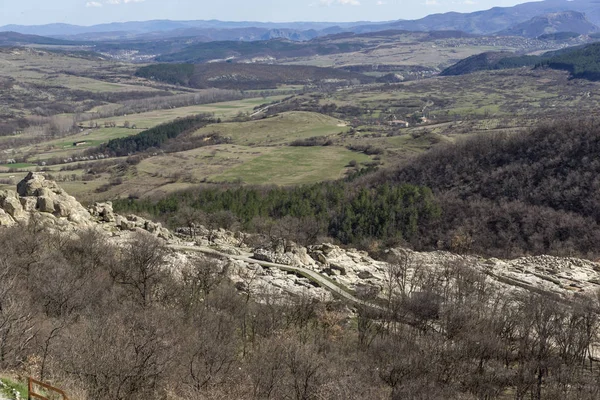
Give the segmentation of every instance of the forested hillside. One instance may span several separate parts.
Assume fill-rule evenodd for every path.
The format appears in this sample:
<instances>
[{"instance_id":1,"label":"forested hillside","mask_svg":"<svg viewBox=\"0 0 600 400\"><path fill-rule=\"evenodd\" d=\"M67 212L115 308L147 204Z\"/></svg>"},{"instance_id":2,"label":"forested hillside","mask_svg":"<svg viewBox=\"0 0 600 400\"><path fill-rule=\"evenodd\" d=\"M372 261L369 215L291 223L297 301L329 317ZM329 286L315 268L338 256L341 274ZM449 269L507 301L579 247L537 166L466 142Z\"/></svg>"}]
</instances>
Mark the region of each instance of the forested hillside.
<instances>
[{"instance_id":1,"label":"forested hillside","mask_svg":"<svg viewBox=\"0 0 600 400\"><path fill-rule=\"evenodd\" d=\"M554 69L565 70L570 72L574 78L579 78L593 80L600 80L600 43L594 43L594 44L573 50L569 52L560 54L542 62L542 65L547 66Z\"/></svg>"},{"instance_id":2,"label":"forested hillside","mask_svg":"<svg viewBox=\"0 0 600 400\"><path fill-rule=\"evenodd\" d=\"M539 56L524 56L510 55L500 52L485 53L467 58L448 68L441 72L441 76L460 75L467 74L478 71L516 68L528 66L533 67L547 67L559 70L565 70L571 73L572 77L591 80L600 80L600 43L594 43L586 46L571 48L557 51L549 52Z\"/></svg>"},{"instance_id":3,"label":"forested hillside","mask_svg":"<svg viewBox=\"0 0 600 400\"><path fill-rule=\"evenodd\" d=\"M499 287L471 263L473 259L453 258L439 265L422 264L414 253L402 251L388 253L389 261L376 272L386 276L382 294L375 300L366 289L355 295L365 299L360 307L335 298L318 302L314 297L281 295L274 286L250 290L259 270L250 270L233 281L230 276L238 266L232 261L176 253L159 239L139 227L135 232L108 232L94 222L75 231L61 232L39 213L27 224L1 229L2 255L0 259L0 352L0 368L49 380L66 391L71 399L92 400L236 399L245 400L282 399L380 400L393 399L504 399L506 393L519 393L519 399L595 400L600 392L599 368L591 360L593 346L598 337L598 300L592 297L562 301L554 296L518 292ZM302 280L299 276L283 274L280 282ZM344 265L330 265L345 274Z\"/></svg>"},{"instance_id":4,"label":"forested hillside","mask_svg":"<svg viewBox=\"0 0 600 400\"><path fill-rule=\"evenodd\" d=\"M27 35L9 31L0 32L0 46L19 46L35 44L38 45L49 45L68 46L72 45L83 44L80 42L76 42L40 36L34 35Z\"/></svg>"},{"instance_id":5,"label":"forested hillside","mask_svg":"<svg viewBox=\"0 0 600 400\"><path fill-rule=\"evenodd\" d=\"M592 121L545 125L531 131L512 135L501 134L476 137L453 145L444 145L412 160L398 170L370 173L352 180L289 189L268 187L245 187L234 189L202 189L175 194L161 200L129 200L116 203L119 210L147 213L180 226L192 221L214 225L237 226L248 231L266 232L276 228L281 236L290 236L297 241L308 243L320 236L329 236L343 243L376 250L379 244L405 242L417 249L440 249L505 257L533 254L576 255L595 258L598 254L597 245L600 240L600 163L596 156L600 150L600 124Z\"/></svg>"},{"instance_id":6,"label":"forested hillside","mask_svg":"<svg viewBox=\"0 0 600 400\"><path fill-rule=\"evenodd\" d=\"M210 63L197 65L189 64L155 64L139 68L136 73L137 76L163 82L196 88L206 88L211 87L216 88L241 90L262 89L272 89L284 84L296 85L301 84L313 84L324 83L328 81L354 81L362 83L369 83L374 82L375 78L357 73L330 68L323 68L308 66L290 66L259 64Z\"/></svg>"},{"instance_id":7,"label":"forested hillside","mask_svg":"<svg viewBox=\"0 0 600 400\"><path fill-rule=\"evenodd\" d=\"M416 239L419 228L427 225L437 218L439 211L428 189L409 185L383 185L372 189L354 186L352 182L339 181L295 188L257 187L245 187L230 189L205 189L176 193L157 202L149 200L126 200L115 203L117 209L151 214L156 217L169 219L173 225L185 225L191 222L231 228L237 222L245 230L266 233L276 230L283 236L288 236L303 244L312 244L320 237L328 235L346 244L363 244L370 239L402 241Z\"/></svg>"},{"instance_id":8,"label":"forested hillside","mask_svg":"<svg viewBox=\"0 0 600 400\"><path fill-rule=\"evenodd\" d=\"M437 233L428 232L422 239L431 245L438 240L452 241L463 235L476 251L509 255L523 252L568 254L572 252L582 254L597 253L597 244L600 237L600 161L596 158L600 148L600 124L594 120L543 125L529 132L511 135L503 134L479 136L454 145L443 146L419 157L395 172L381 174L380 180L424 185L432 189L442 208L442 214Z\"/></svg>"},{"instance_id":9,"label":"forested hillside","mask_svg":"<svg viewBox=\"0 0 600 400\"><path fill-rule=\"evenodd\" d=\"M156 58L158 62L183 62L202 63L216 59L237 58L266 57L270 56L276 58L305 56L319 54L334 54L360 50L366 46L359 42L337 43L322 43L318 41L314 41L303 43L295 42L284 40L268 40L264 41L245 42L235 41L221 41L195 44L186 48L181 51L162 55Z\"/></svg>"}]
</instances>

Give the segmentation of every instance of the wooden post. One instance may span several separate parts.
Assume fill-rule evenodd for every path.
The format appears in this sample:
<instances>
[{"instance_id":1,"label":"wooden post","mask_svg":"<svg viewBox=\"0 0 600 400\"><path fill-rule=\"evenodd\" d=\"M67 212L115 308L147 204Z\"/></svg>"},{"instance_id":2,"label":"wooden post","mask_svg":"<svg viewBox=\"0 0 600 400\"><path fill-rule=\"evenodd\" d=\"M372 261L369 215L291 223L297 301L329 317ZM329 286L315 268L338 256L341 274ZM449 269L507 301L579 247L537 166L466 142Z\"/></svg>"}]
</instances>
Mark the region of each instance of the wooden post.
<instances>
[{"instance_id":1,"label":"wooden post","mask_svg":"<svg viewBox=\"0 0 600 400\"><path fill-rule=\"evenodd\" d=\"M34 385L40 386L48 390L56 393L62 396L62 400L69 400L65 392L61 390L43 382L34 379L30 377L28 379L28 400L38 399L43 400L49 400L48 398L34 392Z\"/></svg>"}]
</instances>

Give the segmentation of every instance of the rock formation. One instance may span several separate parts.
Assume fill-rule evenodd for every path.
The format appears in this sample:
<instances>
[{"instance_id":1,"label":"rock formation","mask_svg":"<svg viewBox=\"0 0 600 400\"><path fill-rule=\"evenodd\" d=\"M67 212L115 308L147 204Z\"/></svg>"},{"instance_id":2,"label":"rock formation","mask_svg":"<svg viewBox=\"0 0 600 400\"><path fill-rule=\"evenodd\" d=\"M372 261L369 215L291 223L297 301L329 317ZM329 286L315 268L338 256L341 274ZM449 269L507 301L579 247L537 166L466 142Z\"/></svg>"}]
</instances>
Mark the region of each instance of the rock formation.
<instances>
[{"instance_id":1,"label":"rock formation","mask_svg":"<svg viewBox=\"0 0 600 400\"><path fill-rule=\"evenodd\" d=\"M46 179L43 174L31 172L25 179L18 183L16 192L8 190L0 191L0 226L9 226L28 223L31 218L37 218L50 229L62 231L96 228L109 232L144 230L166 240L173 238L172 234L160 224L132 215L124 217L115 214L110 202L95 204L87 209L54 182Z\"/></svg>"},{"instance_id":2,"label":"rock formation","mask_svg":"<svg viewBox=\"0 0 600 400\"><path fill-rule=\"evenodd\" d=\"M0 206L5 215L0 214L0 225L10 226L19 223L27 223L34 213L47 221L53 224L88 226L92 224L90 215L84 207L68 194L54 182L46 180L42 174L29 173L25 179L18 184L17 191L0 191Z\"/></svg>"},{"instance_id":3,"label":"rock formation","mask_svg":"<svg viewBox=\"0 0 600 400\"><path fill-rule=\"evenodd\" d=\"M296 267L318 274L348 292L373 296L384 295L390 264L374 259L365 252L327 244L304 247L288 243L284 247L279 240L262 240L263 245L257 248L249 245L252 235L220 229L211 231L203 227L179 229L177 236L159 224L134 215L121 216L115 213L110 202L98 203L86 208L52 181L46 180L42 174L31 173L17 185L17 191L0 191L0 227L25 224L34 219L46 225L48 230L66 232L87 229L96 229L118 240L127 237L127 233L141 231L152 234L166 241L174 248L187 246L197 252L174 252L172 266L175 270L192 257L204 257L201 252L216 251L227 265L229 276L240 290L273 296L308 296L314 299L327 300L332 298L332 294L306 277L285 269L266 265L271 264ZM511 260L488 259L472 256L462 256L445 252L415 252L405 249L391 249L387 252L401 260L408 280L424 269L443 275L444 269L458 265L466 265L486 275L492 284L501 285L514 290L541 291L568 298L576 294L592 294L600 290L600 264L582 259L553 257L549 256L527 257Z\"/></svg>"}]
</instances>

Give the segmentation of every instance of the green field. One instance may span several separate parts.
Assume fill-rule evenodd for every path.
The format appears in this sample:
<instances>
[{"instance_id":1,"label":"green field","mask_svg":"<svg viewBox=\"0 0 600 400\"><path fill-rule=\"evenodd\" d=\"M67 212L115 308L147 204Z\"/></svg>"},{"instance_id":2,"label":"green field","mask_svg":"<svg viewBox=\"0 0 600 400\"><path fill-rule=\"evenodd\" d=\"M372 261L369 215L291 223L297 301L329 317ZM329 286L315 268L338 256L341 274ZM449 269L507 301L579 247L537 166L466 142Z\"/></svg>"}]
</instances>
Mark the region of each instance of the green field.
<instances>
[{"instance_id":1,"label":"green field","mask_svg":"<svg viewBox=\"0 0 600 400\"><path fill-rule=\"evenodd\" d=\"M15 155L27 153L36 155L30 159L34 161L43 161L54 157L67 158L79 155L86 149L114 139L134 135L159 124L171 121L177 118L200 113L214 113L216 118L230 118L240 113L250 113L258 105L282 99L284 96L264 97L227 102L210 104L154 111L112 118L101 119L85 122L83 131L77 134L58 139L50 140L34 145L15 149ZM327 126L334 124L333 119L328 123L315 122L316 127ZM114 122L118 127L104 128L104 122ZM135 125L136 129L123 128L126 121L131 125ZM100 128L86 128L92 124L99 124ZM74 142L86 142L79 146L74 146Z\"/></svg>"},{"instance_id":2,"label":"green field","mask_svg":"<svg viewBox=\"0 0 600 400\"><path fill-rule=\"evenodd\" d=\"M342 178L350 161L364 162L371 160L366 155L357 153L338 147L284 147L254 159L213 178L216 181L229 181L250 184L264 184L289 185L306 184Z\"/></svg>"},{"instance_id":3,"label":"green field","mask_svg":"<svg viewBox=\"0 0 600 400\"><path fill-rule=\"evenodd\" d=\"M232 101L169 109L159 110L110 118L92 120L103 126L105 122L114 122L118 126L122 126L126 120L131 124L135 124L138 129L148 129L159 124L174 120L179 117L183 117L195 114L204 113L214 114L214 118L230 118L240 114L251 113L256 106L267 103L283 99L286 96L274 96L270 97L261 97Z\"/></svg>"},{"instance_id":4,"label":"green field","mask_svg":"<svg viewBox=\"0 0 600 400\"><path fill-rule=\"evenodd\" d=\"M223 137L230 137L235 144L252 146L277 145L287 143L297 139L302 139L319 136L327 136L347 132L348 128L345 122L322 114L307 112L296 111L284 113L260 120L246 122L226 123L208 126L197 131L195 135L205 135L218 134Z\"/></svg>"},{"instance_id":5,"label":"green field","mask_svg":"<svg viewBox=\"0 0 600 400\"><path fill-rule=\"evenodd\" d=\"M523 69L474 73L468 76L436 77L386 85L375 84L346 86L330 90L318 90L264 97L256 90L255 98L184 107L162 109L88 121L94 110L110 116L109 111L122 110L121 96L129 92L146 92L181 93L181 88L157 85L131 75L136 66L106 61L92 61L42 52L0 51L0 64L7 76L14 77L19 84L12 86L4 80L6 99L15 96L29 101L30 93L38 93L49 106L60 102L65 110L54 114L52 123L67 128L58 135L42 127L0 136L0 145L10 159L26 160L22 164L0 165L0 187L11 187L29 171L40 169L37 164L53 159L63 160L80 156L87 150L113 139L134 135L157 125L195 114L208 113L222 120L193 132L196 137L216 135L227 139L228 144L212 145L171 153L145 154L139 165L126 158L97 161L84 167L76 164L70 166L78 169L60 171L67 166L61 163L44 168L70 192L86 202L126 196L151 196L191 187L231 182L252 184L296 185L340 178L349 170L350 161L385 167L401 162L438 144L485 132L511 132L532 126L545 119L575 115L595 115L600 105L598 95L599 83L569 79L568 74L560 71ZM366 54L335 54L311 60L338 66L377 57L382 64L431 66L483 49L477 46L452 47L452 41L435 42L435 47L414 42L414 34L399 34L397 43L387 43ZM71 94L74 89L91 92L100 100L91 101L84 112L69 111ZM315 137L326 138L328 146L294 147L293 142ZM184 135L174 140L172 148L190 149L192 145L203 146ZM75 115L85 117L77 120L82 129L76 133L64 136L72 127ZM32 109L19 111L29 118L39 118L38 112L53 111ZM48 91L52 85L62 88L54 94ZM398 124L395 120L409 121L409 127ZM301 87L281 87L282 91ZM385 40L374 37L360 40ZM277 103L275 107L258 107ZM289 62L304 62L301 58ZM98 170L91 175L89 168ZM436 54L444 57L436 61Z\"/></svg>"},{"instance_id":6,"label":"green field","mask_svg":"<svg viewBox=\"0 0 600 400\"><path fill-rule=\"evenodd\" d=\"M158 90L140 79L133 76L136 67L131 65L104 60L92 60L34 49L13 49L0 52L0 64L3 76L9 76L23 83L37 85L41 87L53 87L57 86L74 90L84 90L94 92L112 92L110 93L133 91L156 91ZM28 90L24 86L20 90Z\"/></svg>"},{"instance_id":7,"label":"green field","mask_svg":"<svg viewBox=\"0 0 600 400\"><path fill-rule=\"evenodd\" d=\"M17 163L13 164L0 164L0 170L1 168L8 169L19 169L24 168L35 167L35 164L25 163Z\"/></svg>"},{"instance_id":8,"label":"green field","mask_svg":"<svg viewBox=\"0 0 600 400\"><path fill-rule=\"evenodd\" d=\"M141 130L135 129L120 128L115 128L84 129L81 133L64 138L52 140L17 150L24 152L33 153L37 155L31 158L32 161L42 161L57 157L58 158L67 158L79 155L86 149L97 146L108 141L108 140L137 134ZM85 142L75 147L76 142Z\"/></svg>"}]
</instances>

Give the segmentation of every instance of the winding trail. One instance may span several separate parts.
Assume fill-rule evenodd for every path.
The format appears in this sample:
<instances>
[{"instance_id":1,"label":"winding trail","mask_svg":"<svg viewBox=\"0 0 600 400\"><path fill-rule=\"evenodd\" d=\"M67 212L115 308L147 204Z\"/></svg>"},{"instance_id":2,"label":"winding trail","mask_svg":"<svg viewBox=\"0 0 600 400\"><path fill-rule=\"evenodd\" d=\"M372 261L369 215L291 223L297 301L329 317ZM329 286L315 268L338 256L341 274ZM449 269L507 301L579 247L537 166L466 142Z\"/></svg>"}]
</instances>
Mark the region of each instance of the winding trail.
<instances>
[{"instance_id":1,"label":"winding trail","mask_svg":"<svg viewBox=\"0 0 600 400\"><path fill-rule=\"evenodd\" d=\"M241 255L233 255L222 253L210 248L201 246L190 246L172 245L168 247L177 251L189 251L238 260L263 266L269 268L276 268L285 271L299 274L307 278L316 283L320 286L340 296L356 305L364 306L381 311L385 311L383 307L359 299L347 291L338 286L321 274L306 268L274 263L251 258L251 254Z\"/></svg>"}]
</instances>

